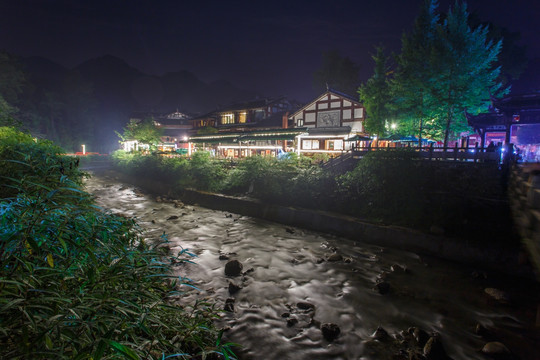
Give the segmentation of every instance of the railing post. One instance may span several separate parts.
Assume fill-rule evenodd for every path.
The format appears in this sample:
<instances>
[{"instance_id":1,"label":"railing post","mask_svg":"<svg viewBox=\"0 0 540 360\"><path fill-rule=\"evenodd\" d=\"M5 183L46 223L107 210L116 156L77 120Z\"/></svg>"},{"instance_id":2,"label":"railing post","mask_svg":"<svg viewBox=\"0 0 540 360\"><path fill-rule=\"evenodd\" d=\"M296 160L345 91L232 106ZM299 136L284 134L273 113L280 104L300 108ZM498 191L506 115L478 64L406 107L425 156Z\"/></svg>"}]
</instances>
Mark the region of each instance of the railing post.
<instances>
[{"instance_id":1,"label":"railing post","mask_svg":"<svg viewBox=\"0 0 540 360\"><path fill-rule=\"evenodd\" d=\"M458 146L457 141L454 148L454 160L457 161L458 159Z\"/></svg>"},{"instance_id":2,"label":"railing post","mask_svg":"<svg viewBox=\"0 0 540 360\"><path fill-rule=\"evenodd\" d=\"M429 160L432 160L434 148L434 143L432 143L434 142L430 143L429 148Z\"/></svg>"}]
</instances>

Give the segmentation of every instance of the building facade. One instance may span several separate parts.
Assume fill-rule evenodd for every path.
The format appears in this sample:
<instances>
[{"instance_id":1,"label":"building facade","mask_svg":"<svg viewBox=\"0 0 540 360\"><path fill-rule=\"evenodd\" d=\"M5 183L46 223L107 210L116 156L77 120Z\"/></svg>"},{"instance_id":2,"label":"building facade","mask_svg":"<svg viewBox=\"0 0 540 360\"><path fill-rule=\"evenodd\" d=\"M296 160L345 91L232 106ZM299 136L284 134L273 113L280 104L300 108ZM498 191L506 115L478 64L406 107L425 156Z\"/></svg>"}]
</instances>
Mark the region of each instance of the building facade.
<instances>
[{"instance_id":1,"label":"building facade","mask_svg":"<svg viewBox=\"0 0 540 360\"><path fill-rule=\"evenodd\" d=\"M366 137L364 131L365 109L358 101L351 96L328 88L326 92L295 112L291 114L289 118L296 128L305 128L306 132L298 136L297 141L297 152L309 155L319 153L325 153L331 156L336 156L345 151L349 151L356 143L357 139Z\"/></svg>"}]
</instances>

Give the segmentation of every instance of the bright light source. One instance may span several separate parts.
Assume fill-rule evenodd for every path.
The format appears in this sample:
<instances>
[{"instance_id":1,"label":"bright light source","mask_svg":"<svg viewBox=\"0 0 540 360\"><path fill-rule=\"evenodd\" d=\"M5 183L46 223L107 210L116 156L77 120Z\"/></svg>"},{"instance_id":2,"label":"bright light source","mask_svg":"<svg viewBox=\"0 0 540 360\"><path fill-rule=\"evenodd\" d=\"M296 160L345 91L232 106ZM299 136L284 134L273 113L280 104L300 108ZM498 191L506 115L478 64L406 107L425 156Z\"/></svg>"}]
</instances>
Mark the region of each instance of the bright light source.
<instances>
[{"instance_id":1,"label":"bright light source","mask_svg":"<svg viewBox=\"0 0 540 360\"><path fill-rule=\"evenodd\" d=\"M86 149L84 144L82 146L82 150L84 156L86 153Z\"/></svg>"},{"instance_id":2,"label":"bright light source","mask_svg":"<svg viewBox=\"0 0 540 360\"><path fill-rule=\"evenodd\" d=\"M187 141L188 139L187 135L186 137L185 135L183 138L184 141Z\"/></svg>"},{"instance_id":3,"label":"bright light source","mask_svg":"<svg viewBox=\"0 0 540 360\"><path fill-rule=\"evenodd\" d=\"M395 130L397 126L397 124L396 123L392 123L391 125L391 129Z\"/></svg>"}]
</instances>

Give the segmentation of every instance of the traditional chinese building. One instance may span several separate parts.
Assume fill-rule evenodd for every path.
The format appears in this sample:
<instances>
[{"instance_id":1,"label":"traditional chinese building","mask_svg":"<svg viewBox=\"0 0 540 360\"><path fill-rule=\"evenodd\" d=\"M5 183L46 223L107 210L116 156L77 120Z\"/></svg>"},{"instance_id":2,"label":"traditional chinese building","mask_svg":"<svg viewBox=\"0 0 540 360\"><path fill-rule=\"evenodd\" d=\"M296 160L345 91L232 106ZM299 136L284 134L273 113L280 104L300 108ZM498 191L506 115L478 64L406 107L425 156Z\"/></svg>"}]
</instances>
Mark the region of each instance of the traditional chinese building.
<instances>
[{"instance_id":1,"label":"traditional chinese building","mask_svg":"<svg viewBox=\"0 0 540 360\"><path fill-rule=\"evenodd\" d=\"M193 119L193 132L188 141L194 144L199 148L212 151L217 156L232 158L244 157L256 155L271 156L277 156L283 152L289 152L294 150L294 141L296 136L306 130L299 128L290 128L288 115L296 106L283 97L277 99L262 99L241 103L232 104Z\"/></svg>"},{"instance_id":2,"label":"traditional chinese building","mask_svg":"<svg viewBox=\"0 0 540 360\"><path fill-rule=\"evenodd\" d=\"M523 161L536 162L540 161L540 94L534 94L509 96L494 101L490 112L477 115L468 115L468 122L481 137L481 143L482 147L486 146L492 142L495 144L501 143L506 144L512 143L519 150Z\"/></svg>"},{"instance_id":3,"label":"traditional chinese building","mask_svg":"<svg viewBox=\"0 0 540 360\"><path fill-rule=\"evenodd\" d=\"M296 128L306 128L306 132L298 137L297 152L306 154L325 153L335 156L344 151L350 150L357 140L365 138L364 128L363 124L365 117L364 107L352 96L330 89L328 89L325 93L290 115L289 118Z\"/></svg>"}]
</instances>

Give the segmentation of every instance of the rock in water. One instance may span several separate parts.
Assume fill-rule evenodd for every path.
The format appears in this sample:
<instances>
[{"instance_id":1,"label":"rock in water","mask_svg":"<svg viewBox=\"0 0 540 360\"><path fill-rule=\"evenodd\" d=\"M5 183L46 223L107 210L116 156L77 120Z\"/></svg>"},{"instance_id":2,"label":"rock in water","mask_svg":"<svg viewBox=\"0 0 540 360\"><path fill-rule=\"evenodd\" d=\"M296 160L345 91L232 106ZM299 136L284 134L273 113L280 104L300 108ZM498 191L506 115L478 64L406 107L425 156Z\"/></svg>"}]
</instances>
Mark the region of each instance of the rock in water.
<instances>
[{"instance_id":1,"label":"rock in water","mask_svg":"<svg viewBox=\"0 0 540 360\"><path fill-rule=\"evenodd\" d=\"M232 282L229 282L228 292L232 295L238 292L242 287Z\"/></svg>"},{"instance_id":2,"label":"rock in water","mask_svg":"<svg viewBox=\"0 0 540 360\"><path fill-rule=\"evenodd\" d=\"M387 331L383 328L379 326L376 330L372 335L372 338L380 341L388 339L390 337Z\"/></svg>"},{"instance_id":3,"label":"rock in water","mask_svg":"<svg viewBox=\"0 0 540 360\"><path fill-rule=\"evenodd\" d=\"M228 298L225 303L224 308L225 311L230 312L234 312L234 307L235 299L233 298Z\"/></svg>"},{"instance_id":4,"label":"rock in water","mask_svg":"<svg viewBox=\"0 0 540 360\"><path fill-rule=\"evenodd\" d=\"M379 293L383 295L389 293L390 289L390 285L388 282L384 282L384 281L376 284L376 289Z\"/></svg>"},{"instance_id":5,"label":"rock in water","mask_svg":"<svg viewBox=\"0 0 540 360\"><path fill-rule=\"evenodd\" d=\"M166 219L169 220L175 220L179 218L178 216L174 215L170 216Z\"/></svg>"},{"instance_id":6,"label":"rock in water","mask_svg":"<svg viewBox=\"0 0 540 360\"><path fill-rule=\"evenodd\" d=\"M332 262L342 261L343 259L342 255L335 253L328 257L327 261Z\"/></svg>"},{"instance_id":7,"label":"rock in water","mask_svg":"<svg viewBox=\"0 0 540 360\"><path fill-rule=\"evenodd\" d=\"M340 329L338 325L333 323L325 323L321 325L321 329L323 337L328 341L331 342L336 339L339 335L340 333Z\"/></svg>"},{"instance_id":8,"label":"rock in water","mask_svg":"<svg viewBox=\"0 0 540 360\"><path fill-rule=\"evenodd\" d=\"M315 305L312 304L307 302L298 302L297 305L298 309L303 310L309 311L310 310L314 310L315 306Z\"/></svg>"},{"instance_id":9,"label":"rock in water","mask_svg":"<svg viewBox=\"0 0 540 360\"><path fill-rule=\"evenodd\" d=\"M240 275L242 271L243 267L242 263L241 263L237 260L232 260L228 262L227 263L225 267L225 275L234 277Z\"/></svg>"},{"instance_id":10,"label":"rock in water","mask_svg":"<svg viewBox=\"0 0 540 360\"><path fill-rule=\"evenodd\" d=\"M482 353L487 354L485 355L493 356L499 359L505 359L510 358L510 352L509 350L503 343L499 342L487 342L482 349Z\"/></svg>"},{"instance_id":11,"label":"rock in water","mask_svg":"<svg viewBox=\"0 0 540 360\"><path fill-rule=\"evenodd\" d=\"M510 298L508 294L505 292L499 289L493 288L487 288L483 291L487 294L499 302L504 304L508 304L510 302Z\"/></svg>"},{"instance_id":12,"label":"rock in water","mask_svg":"<svg viewBox=\"0 0 540 360\"><path fill-rule=\"evenodd\" d=\"M439 334L435 333L432 337L429 338L423 349L424 356L429 360L444 360L449 359L443 347L441 339Z\"/></svg>"}]
</instances>

